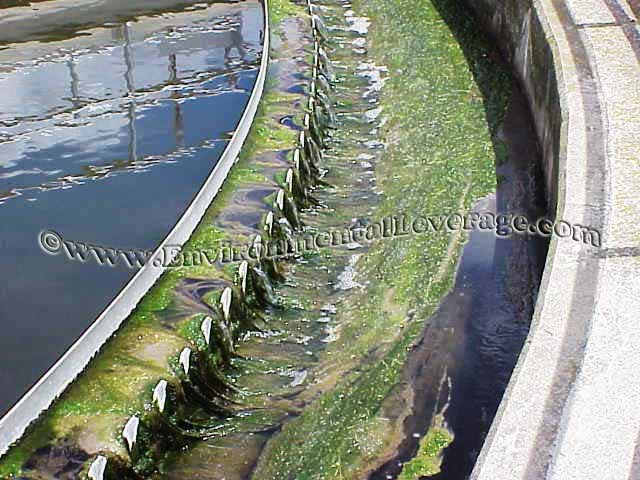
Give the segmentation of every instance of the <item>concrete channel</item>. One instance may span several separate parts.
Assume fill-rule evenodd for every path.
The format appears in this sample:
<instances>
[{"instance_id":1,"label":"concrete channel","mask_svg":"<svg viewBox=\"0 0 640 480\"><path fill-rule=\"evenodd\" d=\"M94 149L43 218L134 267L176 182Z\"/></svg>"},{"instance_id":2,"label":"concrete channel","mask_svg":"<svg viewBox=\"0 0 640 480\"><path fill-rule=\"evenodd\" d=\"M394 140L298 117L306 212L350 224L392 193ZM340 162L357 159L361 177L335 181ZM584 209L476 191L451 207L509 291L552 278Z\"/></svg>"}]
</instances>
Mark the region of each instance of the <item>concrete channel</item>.
<instances>
[{"instance_id":1,"label":"concrete channel","mask_svg":"<svg viewBox=\"0 0 640 480\"><path fill-rule=\"evenodd\" d=\"M472 480L554 480L577 479L633 480L640 478L640 378L640 333L635 324L640 305L640 280L636 274L640 265L640 168L638 162L637 137L640 132L640 34L637 23L640 9L636 0L478 0L469 2L486 29L492 33L522 85L542 150L544 177L550 213L557 220L599 231L597 246L566 238L552 237L531 328L501 404L471 476ZM33 389L0 422L0 455L7 450L68 386L119 327L163 271L144 267L91 327ZM265 12L265 43L258 79L245 113L224 155L187 211L154 254L161 255L166 245L182 245L188 239L226 179L247 136L265 84L269 47L268 17Z\"/></svg>"},{"instance_id":2,"label":"concrete channel","mask_svg":"<svg viewBox=\"0 0 640 480\"><path fill-rule=\"evenodd\" d=\"M553 0L504 2L490 0L471 3L481 20L496 37L524 85L544 154L544 166L550 207L556 219L599 229L602 245L597 248L567 239L552 239L531 330L471 479L635 479L640 477L640 410L640 381L637 374L640 367L640 334L637 327L640 285L638 276L640 236L638 197L640 178L637 148L640 119L638 4L622 0L564 1Z\"/></svg>"}]
</instances>

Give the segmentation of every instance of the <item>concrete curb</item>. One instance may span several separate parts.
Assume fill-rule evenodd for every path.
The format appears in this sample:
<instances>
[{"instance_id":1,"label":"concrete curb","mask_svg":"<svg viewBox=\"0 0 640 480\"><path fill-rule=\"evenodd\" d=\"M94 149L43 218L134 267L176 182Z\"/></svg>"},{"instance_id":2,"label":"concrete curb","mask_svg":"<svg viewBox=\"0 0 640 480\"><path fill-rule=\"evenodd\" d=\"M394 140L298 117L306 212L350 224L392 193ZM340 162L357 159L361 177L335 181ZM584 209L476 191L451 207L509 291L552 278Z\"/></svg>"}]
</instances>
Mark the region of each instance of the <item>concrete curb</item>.
<instances>
[{"instance_id":1,"label":"concrete curb","mask_svg":"<svg viewBox=\"0 0 640 480\"><path fill-rule=\"evenodd\" d=\"M640 332L635 321L640 308L640 168L636 143L640 130L640 35L637 25L638 5L620 0L550 0L505 2L501 0L480 0L472 5L480 18L500 41L526 92L543 149L545 178L550 208L557 219L597 228L602 234L602 248L589 247L571 240L552 239L531 331L471 478L479 480L514 479L604 479L619 480L640 478L640 377Z\"/></svg>"},{"instance_id":2,"label":"concrete curb","mask_svg":"<svg viewBox=\"0 0 640 480\"><path fill-rule=\"evenodd\" d=\"M0 421L0 456L5 454L13 443L19 440L28 428L66 389L84 369L101 348L119 329L140 301L161 276L165 269L163 258L168 246L182 246L188 240L219 191L236 161L253 123L264 89L269 61L270 39L268 0L262 0L264 8L264 42L261 63L255 85L244 112L230 141L218 162L186 211L156 250L147 264L137 272L132 279L98 318L47 373L26 394ZM157 268L154 264L163 266Z\"/></svg>"}]
</instances>

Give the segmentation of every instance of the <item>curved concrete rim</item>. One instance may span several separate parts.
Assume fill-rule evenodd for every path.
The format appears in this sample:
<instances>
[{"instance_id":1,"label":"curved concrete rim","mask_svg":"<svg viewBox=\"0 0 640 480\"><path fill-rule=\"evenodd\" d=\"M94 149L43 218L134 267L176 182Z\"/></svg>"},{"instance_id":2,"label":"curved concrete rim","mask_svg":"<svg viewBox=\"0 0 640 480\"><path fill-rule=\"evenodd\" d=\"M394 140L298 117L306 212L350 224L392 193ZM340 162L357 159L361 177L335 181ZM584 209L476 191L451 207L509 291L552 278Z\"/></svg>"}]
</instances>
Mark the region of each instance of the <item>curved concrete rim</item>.
<instances>
[{"instance_id":1,"label":"curved concrete rim","mask_svg":"<svg viewBox=\"0 0 640 480\"><path fill-rule=\"evenodd\" d=\"M196 228L211 203L219 192L231 169L235 163L252 126L264 89L269 62L270 36L268 0L261 0L264 14L264 40L260 67L252 93L230 141L216 165L182 216L151 256L149 261L135 275L85 332L0 421L0 456L4 455L14 443L20 439L27 429L66 389L84 370L88 364L106 342L116 333L138 304L166 269L163 259L166 253L176 249L167 247L183 246Z\"/></svg>"},{"instance_id":2,"label":"curved concrete rim","mask_svg":"<svg viewBox=\"0 0 640 480\"><path fill-rule=\"evenodd\" d=\"M529 336L472 474L472 480L589 480L637 480L640 476L640 330L636 322L640 306L640 172L637 145L640 127L640 31L638 25L640 6L637 0L518 0L512 2L481 0L469 4L503 47L527 95L542 148L548 200L556 219L594 228L600 232L600 247L594 247L569 239L552 238Z\"/></svg>"}]
</instances>

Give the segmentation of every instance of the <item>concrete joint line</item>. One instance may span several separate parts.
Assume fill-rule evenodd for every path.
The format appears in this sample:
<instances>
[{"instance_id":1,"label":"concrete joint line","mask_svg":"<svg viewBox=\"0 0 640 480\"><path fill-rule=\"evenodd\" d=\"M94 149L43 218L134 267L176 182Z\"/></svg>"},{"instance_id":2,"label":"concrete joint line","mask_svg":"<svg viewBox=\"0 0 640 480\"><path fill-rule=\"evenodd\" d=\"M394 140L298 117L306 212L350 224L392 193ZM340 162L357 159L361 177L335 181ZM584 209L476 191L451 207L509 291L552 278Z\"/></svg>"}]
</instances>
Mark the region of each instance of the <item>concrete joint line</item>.
<instances>
[{"instance_id":1,"label":"concrete joint line","mask_svg":"<svg viewBox=\"0 0 640 480\"><path fill-rule=\"evenodd\" d=\"M582 29L596 28L611 27L621 27L627 25L634 25L637 23L636 20L631 19L620 22L613 22L591 23L586 23L577 25L577 28Z\"/></svg>"}]
</instances>

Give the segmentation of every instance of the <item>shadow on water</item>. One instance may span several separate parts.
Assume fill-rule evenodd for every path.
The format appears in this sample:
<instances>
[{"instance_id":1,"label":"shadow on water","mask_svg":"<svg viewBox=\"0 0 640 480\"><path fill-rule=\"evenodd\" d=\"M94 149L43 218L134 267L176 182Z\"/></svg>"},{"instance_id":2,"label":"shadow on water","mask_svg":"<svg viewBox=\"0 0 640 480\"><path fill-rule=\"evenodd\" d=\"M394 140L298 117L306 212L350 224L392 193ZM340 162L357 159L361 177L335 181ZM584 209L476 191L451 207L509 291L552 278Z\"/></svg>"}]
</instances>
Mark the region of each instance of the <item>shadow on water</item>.
<instances>
[{"instance_id":1,"label":"shadow on water","mask_svg":"<svg viewBox=\"0 0 640 480\"><path fill-rule=\"evenodd\" d=\"M398 455L370 476L372 480L394 479L399 476L404 465L417 455L420 440L433 425L437 415L454 436L453 442L445 449L440 473L425 478L441 480L464 480L470 475L528 333L547 252L548 240L539 237L516 235L500 237L491 232L473 231L464 247L453 290L444 298L437 313L428 321L421 338L410 354L402 379L413 386L416 402L412 413L405 421L405 438L398 451ZM486 43L474 24L473 15L458 3L441 0L432 0L462 47L484 101L486 120L491 132L496 154L497 194L478 201L473 211L500 214L524 214L532 221L546 214L541 168L541 154L533 127L533 120L523 95L503 64L495 46ZM504 75L505 88L512 87L509 105L504 105L503 94L495 89L495 75Z\"/></svg>"},{"instance_id":2,"label":"shadow on water","mask_svg":"<svg viewBox=\"0 0 640 480\"><path fill-rule=\"evenodd\" d=\"M452 326L456 347L446 365L451 384L444 417L447 426L454 433L454 442L445 450L441 473L430 478L441 480L463 480L470 474L508 383L527 335L534 309L547 251L547 242L544 238L515 235L507 239L480 232L473 232L464 250L462 260L457 273L455 288L445 301L440 312ZM515 88L502 132L509 149L509 160L497 168L499 183L495 199L486 199L476 205L476 209L502 213L526 214L532 220L544 215L540 175L537 169L540 160L528 109L522 94Z\"/></svg>"},{"instance_id":3,"label":"shadow on water","mask_svg":"<svg viewBox=\"0 0 640 480\"><path fill-rule=\"evenodd\" d=\"M444 299L435 315L428 321L420 340L409 356L403 379L413 386L416 401L412 414L405 420L405 438L396 457L369 477L377 480L397 478L404 464L414 458L419 448L419 439L432 427L435 416L440 414L455 439L446 449L440 474L426 478L441 480L463 480L470 474L485 437L492 422L528 332L547 251L547 241L539 237L516 235L500 237L491 232L473 231L464 247L453 289ZM479 200L472 210L497 214L523 214L535 220L544 214L539 171L539 151L523 95L514 87L507 115L499 134L508 146L508 159L497 168L498 184L496 195Z\"/></svg>"},{"instance_id":4,"label":"shadow on water","mask_svg":"<svg viewBox=\"0 0 640 480\"><path fill-rule=\"evenodd\" d=\"M454 289L446 299L440 313L452 320L456 347L446 365L451 387L443 406L445 423L455 437L445 451L440 473L429 478L436 480L464 480L470 475L503 396L529 330L548 249L548 241L542 237L514 235L505 239L480 232L472 232L459 265ZM498 154L496 167L497 181L496 197L478 202L476 209L487 209L498 214L523 214L533 221L547 214L542 169L542 154L534 128L534 121L524 95L512 77L512 95L505 113L492 101L495 93L488 89L481 57L487 57L506 70L496 44L488 41L483 52L479 52L477 37L468 33L477 31L476 18L467 6L445 0L432 0L461 45L485 101L486 118L493 134L494 146L499 153L502 141L507 147L507 158L503 164Z\"/></svg>"}]
</instances>

